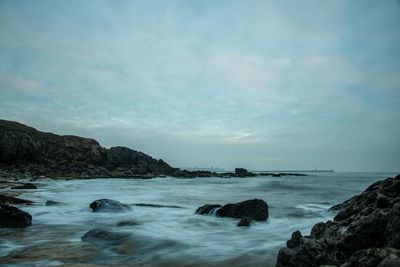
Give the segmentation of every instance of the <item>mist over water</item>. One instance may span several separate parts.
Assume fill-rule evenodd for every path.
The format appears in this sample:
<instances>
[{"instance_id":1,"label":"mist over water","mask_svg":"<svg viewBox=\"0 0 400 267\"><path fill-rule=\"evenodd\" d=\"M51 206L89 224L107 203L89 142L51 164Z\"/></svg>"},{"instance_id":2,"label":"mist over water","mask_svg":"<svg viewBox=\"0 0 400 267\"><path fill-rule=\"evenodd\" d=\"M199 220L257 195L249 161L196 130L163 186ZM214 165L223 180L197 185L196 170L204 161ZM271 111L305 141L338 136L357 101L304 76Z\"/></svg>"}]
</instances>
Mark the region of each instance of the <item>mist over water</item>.
<instances>
[{"instance_id":1,"label":"mist over water","mask_svg":"<svg viewBox=\"0 0 400 267\"><path fill-rule=\"evenodd\" d=\"M335 213L328 211L329 207L361 192L373 182L394 175L393 173L318 173L312 176L298 177L212 178L183 179L171 178L159 178L147 180L127 179L105 179L58 181L54 180L39 180L39 189L26 192L19 197L35 201L38 205L21 207L33 216L32 226L25 229L0 229L0 262L7 262L3 266L60 266L70 263L79 263L99 265L130 266L274 266L279 248L283 247L293 231L300 230L303 235L308 235L313 225L318 222L333 219ZM237 219L198 215L194 213L197 208L205 204L224 204L237 202L255 198L265 199L269 206L269 218L267 222L256 222L248 228L237 227ZM93 213L89 207L90 202L102 198L107 198L130 204L141 203L177 206L181 208L133 206L131 211L120 213ZM95 228L100 228L111 232L110 236L93 240L82 241L81 237L88 231ZM58 206L44 206L47 199L64 203ZM121 221L128 221L134 225L116 226ZM14 254L19 254L18 260L10 259Z\"/></svg>"}]
</instances>

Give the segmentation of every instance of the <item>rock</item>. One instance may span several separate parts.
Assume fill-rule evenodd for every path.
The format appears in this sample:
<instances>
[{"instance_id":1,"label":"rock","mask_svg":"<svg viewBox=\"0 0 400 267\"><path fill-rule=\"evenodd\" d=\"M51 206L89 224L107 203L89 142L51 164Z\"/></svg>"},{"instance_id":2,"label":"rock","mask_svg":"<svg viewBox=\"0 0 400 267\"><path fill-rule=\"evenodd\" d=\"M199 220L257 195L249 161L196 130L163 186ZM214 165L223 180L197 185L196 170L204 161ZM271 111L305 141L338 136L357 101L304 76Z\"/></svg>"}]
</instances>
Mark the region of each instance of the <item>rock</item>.
<instances>
[{"instance_id":1,"label":"rock","mask_svg":"<svg viewBox=\"0 0 400 267\"><path fill-rule=\"evenodd\" d=\"M48 206L55 206L63 204L62 203L55 201L50 200L46 201L45 205Z\"/></svg>"},{"instance_id":2,"label":"rock","mask_svg":"<svg viewBox=\"0 0 400 267\"><path fill-rule=\"evenodd\" d=\"M248 200L241 202L233 204L226 204L221 208L217 210L216 215L222 217L226 217L239 218L248 217L252 218L257 221L266 221L268 217L268 206L266 202L262 200L258 199L251 199L253 200Z\"/></svg>"},{"instance_id":3,"label":"rock","mask_svg":"<svg viewBox=\"0 0 400 267\"><path fill-rule=\"evenodd\" d=\"M235 174L238 175L244 175L244 176L248 174L248 173L247 169L243 168L235 168Z\"/></svg>"},{"instance_id":4,"label":"rock","mask_svg":"<svg viewBox=\"0 0 400 267\"><path fill-rule=\"evenodd\" d=\"M140 223L138 221L132 220L127 220L129 221L124 221L118 222L116 226L118 227L129 226L139 225Z\"/></svg>"},{"instance_id":5,"label":"rock","mask_svg":"<svg viewBox=\"0 0 400 267\"><path fill-rule=\"evenodd\" d=\"M332 207L331 210L339 210L333 221L321 222L317 224L312 228L310 236L303 236L297 231L292 234L292 238L287 243L287 247L280 250L278 254L276 267L305 266L335 265L344 267L379 266L399 266L400 232L400 175L393 178L389 178L374 183L361 194Z\"/></svg>"},{"instance_id":6,"label":"rock","mask_svg":"<svg viewBox=\"0 0 400 267\"><path fill-rule=\"evenodd\" d=\"M34 202L27 200L22 199L14 197L2 195L0 195L0 204L17 204L17 205L21 204L25 204L30 205L34 203Z\"/></svg>"},{"instance_id":7,"label":"rock","mask_svg":"<svg viewBox=\"0 0 400 267\"><path fill-rule=\"evenodd\" d=\"M41 132L31 127L12 121L0 120L0 169L8 172L27 173L31 174L35 177L39 177L45 175L48 177L71 177L78 178L101 177L108 177L112 176L121 177L135 177L138 175L144 175L144 177L152 177L159 174L171 175L175 169L162 160L155 159L141 152L124 147L113 147L109 149L103 147L95 140L76 136L66 135L62 136L50 133Z\"/></svg>"},{"instance_id":8,"label":"rock","mask_svg":"<svg viewBox=\"0 0 400 267\"><path fill-rule=\"evenodd\" d=\"M221 205L217 204L207 204L198 208L195 213L203 215L210 214L214 213L215 210L222 207Z\"/></svg>"},{"instance_id":9,"label":"rock","mask_svg":"<svg viewBox=\"0 0 400 267\"><path fill-rule=\"evenodd\" d=\"M142 203L137 203L132 205L137 206L144 207L159 208L182 208L181 206L169 205L152 204Z\"/></svg>"},{"instance_id":10,"label":"rock","mask_svg":"<svg viewBox=\"0 0 400 267\"><path fill-rule=\"evenodd\" d=\"M253 221L253 218L249 217L244 217L238 222L237 226L239 227L246 226L244 227L249 227Z\"/></svg>"},{"instance_id":11,"label":"rock","mask_svg":"<svg viewBox=\"0 0 400 267\"><path fill-rule=\"evenodd\" d=\"M32 216L28 213L21 210L15 207L7 205L0 204L0 225L1 227L22 228L26 227L30 225L31 225Z\"/></svg>"},{"instance_id":12,"label":"rock","mask_svg":"<svg viewBox=\"0 0 400 267\"><path fill-rule=\"evenodd\" d=\"M268 216L268 206L266 202L262 200L258 199L251 199L253 200L248 200L241 202L233 204L227 204L221 207L221 205L217 204L207 204L203 206L198 208L195 213L203 215L213 213L215 212L217 216L221 217L242 218L247 217L257 221L263 221L267 220Z\"/></svg>"},{"instance_id":13,"label":"rock","mask_svg":"<svg viewBox=\"0 0 400 267\"><path fill-rule=\"evenodd\" d=\"M129 233L117 232L110 231L104 229L96 228L89 231L82 236L82 241L91 242L95 242L97 241L104 242L112 244L116 244L121 243L128 239L130 235Z\"/></svg>"},{"instance_id":14,"label":"rock","mask_svg":"<svg viewBox=\"0 0 400 267\"><path fill-rule=\"evenodd\" d=\"M30 183L26 183L24 184L12 187L10 188L13 189L37 189L37 186L34 184Z\"/></svg>"},{"instance_id":15,"label":"rock","mask_svg":"<svg viewBox=\"0 0 400 267\"><path fill-rule=\"evenodd\" d=\"M123 204L117 201L109 199L100 199L91 203L90 206L93 212L122 212L126 211L131 210L130 206L126 204Z\"/></svg>"}]
</instances>

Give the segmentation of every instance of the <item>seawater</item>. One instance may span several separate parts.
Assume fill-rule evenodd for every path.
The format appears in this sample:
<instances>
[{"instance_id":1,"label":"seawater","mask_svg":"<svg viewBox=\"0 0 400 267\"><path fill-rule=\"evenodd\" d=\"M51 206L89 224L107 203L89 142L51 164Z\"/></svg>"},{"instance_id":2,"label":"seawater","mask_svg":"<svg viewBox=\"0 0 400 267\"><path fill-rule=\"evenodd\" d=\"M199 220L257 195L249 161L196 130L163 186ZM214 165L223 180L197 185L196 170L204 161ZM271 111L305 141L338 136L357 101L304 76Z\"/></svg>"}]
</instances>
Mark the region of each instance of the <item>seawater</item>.
<instances>
[{"instance_id":1,"label":"seawater","mask_svg":"<svg viewBox=\"0 0 400 267\"><path fill-rule=\"evenodd\" d=\"M146 180L130 179L56 180L39 180L39 189L26 191L19 197L35 201L37 205L19 207L33 215L32 226L24 229L0 229L0 266L72 266L77 263L89 266L274 266L279 249L284 246L293 231L300 230L303 235L308 235L313 225L318 222L333 219L335 213L328 211L329 207L362 192L371 183L384 178L397 175L393 173L315 173L308 176L233 178L206 178L184 179L167 177ZM265 222L256 222L248 228L236 226L238 219L193 214L197 208L205 204L222 204L233 203L254 198L264 199L269 205L269 219ZM92 213L89 207L90 202L102 198L107 198L130 204L141 203L180 206L179 208L133 206L131 211L120 213ZM80 239L88 230L99 228L114 232L131 234L126 240L100 240L88 243ZM64 203L58 206L44 206L47 199ZM137 225L116 226L120 221L134 221Z\"/></svg>"}]
</instances>

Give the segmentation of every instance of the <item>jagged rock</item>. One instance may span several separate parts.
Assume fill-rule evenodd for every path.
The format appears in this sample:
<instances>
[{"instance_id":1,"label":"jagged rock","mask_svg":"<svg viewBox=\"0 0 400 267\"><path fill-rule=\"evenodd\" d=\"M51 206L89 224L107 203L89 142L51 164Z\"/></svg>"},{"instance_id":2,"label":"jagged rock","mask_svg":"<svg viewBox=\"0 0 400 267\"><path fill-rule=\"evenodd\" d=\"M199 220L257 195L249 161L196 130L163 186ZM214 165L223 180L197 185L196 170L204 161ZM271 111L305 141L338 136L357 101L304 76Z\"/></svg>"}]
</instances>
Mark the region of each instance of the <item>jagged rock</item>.
<instances>
[{"instance_id":1,"label":"jagged rock","mask_svg":"<svg viewBox=\"0 0 400 267\"><path fill-rule=\"evenodd\" d=\"M10 188L13 189L37 189L37 186L34 184L30 183L26 183L24 184L12 187Z\"/></svg>"},{"instance_id":2,"label":"jagged rock","mask_svg":"<svg viewBox=\"0 0 400 267\"><path fill-rule=\"evenodd\" d=\"M7 205L0 204L0 227L22 228L26 227L30 225L31 225L32 216L28 213L21 210L15 207Z\"/></svg>"},{"instance_id":3,"label":"jagged rock","mask_svg":"<svg viewBox=\"0 0 400 267\"><path fill-rule=\"evenodd\" d=\"M113 200L109 199L100 199L91 203L90 206L93 212L122 212L132 209L129 205L121 203L118 201Z\"/></svg>"},{"instance_id":4,"label":"jagged rock","mask_svg":"<svg viewBox=\"0 0 400 267\"><path fill-rule=\"evenodd\" d=\"M399 266L400 232L400 175L393 178L389 178L374 183L361 194L332 207L339 210L333 221L321 222L317 224L312 228L310 236L302 236L300 232L294 232L291 239L287 243L287 247L279 250L276 267L299 267L327 265L333 265L345 267L357 266Z\"/></svg>"},{"instance_id":5,"label":"jagged rock","mask_svg":"<svg viewBox=\"0 0 400 267\"><path fill-rule=\"evenodd\" d=\"M96 140L68 135L62 136L50 133L41 132L31 127L12 121L0 120L0 168L9 172L27 173L31 173L35 176L45 175L51 177L74 177L78 178L99 177L108 177L112 176L123 177L135 177L135 175L160 174L170 174L176 170L162 160L157 160L143 153L124 147L113 147L109 149L103 148Z\"/></svg>"}]
</instances>

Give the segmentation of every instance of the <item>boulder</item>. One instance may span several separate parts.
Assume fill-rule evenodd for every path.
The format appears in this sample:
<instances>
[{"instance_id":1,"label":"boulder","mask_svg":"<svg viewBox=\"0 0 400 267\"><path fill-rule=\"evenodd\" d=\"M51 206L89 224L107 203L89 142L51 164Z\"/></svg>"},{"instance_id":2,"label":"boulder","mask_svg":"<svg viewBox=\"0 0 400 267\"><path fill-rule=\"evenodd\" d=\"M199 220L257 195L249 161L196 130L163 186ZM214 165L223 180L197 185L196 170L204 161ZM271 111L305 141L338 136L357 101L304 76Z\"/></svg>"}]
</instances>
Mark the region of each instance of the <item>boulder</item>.
<instances>
[{"instance_id":1,"label":"boulder","mask_svg":"<svg viewBox=\"0 0 400 267\"><path fill-rule=\"evenodd\" d=\"M203 206L198 208L195 213L203 215L214 213L217 215L215 216L237 218L241 219L247 217L257 221L266 221L268 217L268 206L266 202L262 200L258 199L251 199L253 200L248 200L241 202L233 204L227 204L223 206L216 204L207 204Z\"/></svg>"},{"instance_id":2,"label":"boulder","mask_svg":"<svg viewBox=\"0 0 400 267\"><path fill-rule=\"evenodd\" d=\"M21 228L27 227L27 226L31 225L32 216L28 213L21 210L15 207L7 205L0 204L0 227Z\"/></svg>"},{"instance_id":3,"label":"boulder","mask_svg":"<svg viewBox=\"0 0 400 267\"><path fill-rule=\"evenodd\" d=\"M280 250L277 257L276 267L293 267L329 265L333 265L345 267L357 266L400 266L399 256L400 242L400 176L389 178L372 184L361 194L332 207L331 210L339 210L333 221L321 222L314 225L309 236L302 236L299 231L294 232L286 247Z\"/></svg>"},{"instance_id":4,"label":"boulder","mask_svg":"<svg viewBox=\"0 0 400 267\"><path fill-rule=\"evenodd\" d=\"M93 212L122 212L130 210L131 208L129 205L121 203L118 201L113 200L109 199L100 199L91 203L90 206Z\"/></svg>"},{"instance_id":5,"label":"boulder","mask_svg":"<svg viewBox=\"0 0 400 267\"><path fill-rule=\"evenodd\" d=\"M227 204L222 207L216 211L216 215L220 217L226 217L239 218L248 217L253 219L257 221L266 221L268 217L268 207L267 203L263 200L259 199L251 199L253 200L248 200L241 202L233 204Z\"/></svg>"}]
</instances>

